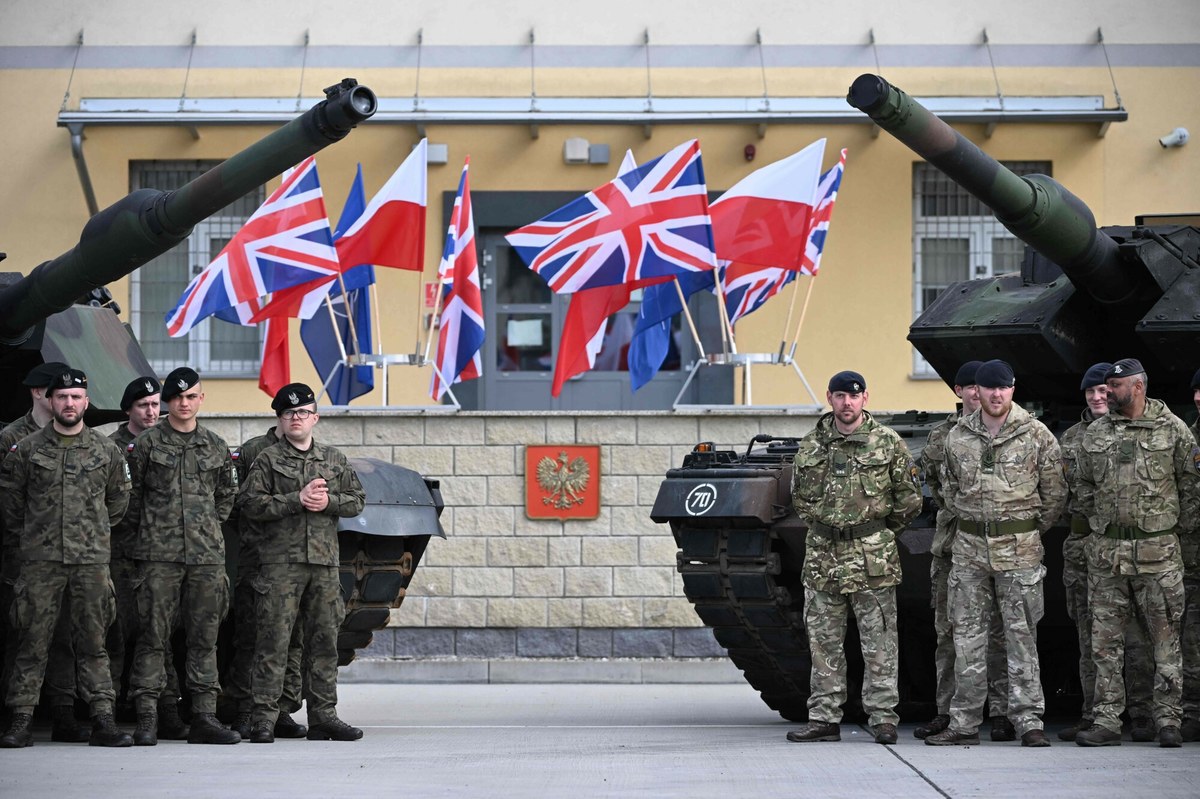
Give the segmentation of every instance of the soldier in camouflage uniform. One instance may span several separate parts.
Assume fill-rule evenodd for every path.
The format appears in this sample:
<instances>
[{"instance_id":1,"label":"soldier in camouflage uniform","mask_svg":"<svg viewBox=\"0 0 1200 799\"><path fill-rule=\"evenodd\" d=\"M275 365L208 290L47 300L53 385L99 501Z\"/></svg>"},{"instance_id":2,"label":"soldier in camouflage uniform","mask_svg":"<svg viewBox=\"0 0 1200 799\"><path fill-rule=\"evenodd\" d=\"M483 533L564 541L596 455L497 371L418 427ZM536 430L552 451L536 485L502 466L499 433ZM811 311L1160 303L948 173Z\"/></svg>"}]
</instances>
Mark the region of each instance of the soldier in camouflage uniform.
<instances>
[{"instance_id":1,"label":"soldier in camouflage uniform","mask_svg":"<svg viewBox=\"0 0 1200 799\"><path fill-rule=\"evenodd\" d=\"M137 566L133 554L137 531L132 522L132 514L128 514L112 530L112 559L110 567L117 603L117 615L108 635L107 644L114 687L117 691L119 703L130 701L128 683L134 647L138 631L138 615L134 592L137 581ZM130 418L108 437L127 453L136 436L155 425L159 420L161 400L161 385L155 376L142 376L128 383L119 406ZM159 737L172 740L186 740L190 730L179 715L178 704L180 695L178 679L172 658L165 664L166 686L158 701Z\"/></svg>"},{"instance_id":2,"label":"soldier in camouflage uniform","mask_svg":"<svg viewBox=\"0 0 1200 799\"><path fill-rule=\"evenodd\" d=\"M261 452L254 462L238 499L239 513L262 526L258 549L261 565L253 584L258 594L256 656L253 674L254 709L250 742L273 743L291 637L298 620L305 631L305 693L309 725L308 740L358 740L363 733L337 717L337 634L345 613L340 590L337 518L358 516L364 507L365 495L356 473L339 451L315 441L311 432L319 419L312 389L303 384L288 384L277 393L272 403L285 439Z\"/></svg>"},{"instance_id":3,"label":"soldier in camouflage uniform","mask_svg":"<svg viewBox=\"0 0 1200 799\"><path fill-rule=\"evenodd\" d=\"M805 618L812 664L808 725L787 735L788 741L840 741L840 722L847 695L846 665L844 649L848 612L852 611L857 621L865 667L861 700L877 744L895 744L898 696L898 655L896 587L902 579L896 537L921 510L922 498L917 468L902 440L894 431L876 422L864 408L868 398L865 379L854 371L836 373L828 384L827 399L833 410L820 418L814 431L802 439L793 464L792 498L795 509L808 526L802 578L805 590Z\"/></svg>"},{"instance_id":4,"label":"soldier in camouflage uniform","mask_svg":"<svg viewBox=\"0 0 1200 799\"><path fill-rule=\"evenodd\" d=\"M1181 540L1184 565L1185 609L1181 639L1183 674L1183 723L1181 730L1183 740L1189 742L1200 740L1200 531L1194 530L1192 535L1182 536ZM1200 413L1200 369L1192 377L1191 386L1195 407ZM1191 428L1195 440L1200 444L1200 417Z\"/></svg>"},{"instance_id":5,"label":"soldier in camouflage uniform","mask_svg":"<svg viewBox=\"0 0 1200 799\"><path fill-rule=\"evenodd\" d=\"M945 504L958 519L949 583L952 624L955 647L955 686L949 729L924 739L928 745L976 745L986 690L987 641L991 611L998 602L1005 631L1009 686L1008 712L1024 747L1050 746L1042 727L1044 703L1036 644L1036 626L1044 610L1042 534L1056 522L1064 506L1067 494L1059 446L1050 431L1012 400L1015 381L1010 365L994 359L981 365L975 374L981 401L980 410L963 418L947 436L943 478Z\"/></svg>"},{"instance_id":6,"label":"soldier in camouflage uniform","mask_svg":"<svg viewBox=\"0 0 1200 799\"><path fill-rule=\"evenodd\" d=\"M1077 509L1088 518L1091 534L1087 546L1093 654L1096 669L1093 725L1077 734L1075 742L1083 746L1120 745L1125 695L1122 673L1125 630L1134 608L1145 618L1155 661L1154 714L1161 747L1181 746L1182 671L1180 633L1184 604L1183 566L1179 535L1193 536L1200 513L1200 449L1184 423L1168 410L1164 402L1146 397L1147 376L1139 361L1127 359L1116 362L1107 375L1109 413L1089 425L1077 453Z\"/></svg>"},{"instance_id":7,"label":"soldier in camouflage uniform","mask_svg":"<svg viewBox=\"0 0 1200 799\"><path fill-rule=\"evenodd\" d=\"M931 606L934 611L934 624L937 641L935 656L936 679L935 698L937 713L932 720L915 728L913 736L922 739L945 730L950 722L949 709L954 690L954 648L949 612L948 578L951 565L951 549L958 520L945 508L941 488L940 472L945 458L945 438L961 417L972 413L979 408L979 398L974 375L981 361L969 361L961 366L956 374L954 389L961 401L959 409L931 431L921 454L921 466L933 500L938 507L935 532L931 547ZM1015 737L1015 731L1007 717L1008 681L1003 627L997 606L992 612L987 657L988 703L992 724L991 737L993 741L1012 741Z\"/></svg>"},{"instance_id":8,"label":"soldier in camouflage uniform","mask_svg":"<svg viewBox=\"0 0 1200 799\"><path fill-rule=\"evenodd\" d=\"M59 614L66 616L62 598L67 594L73 599L69 622L78 662L79 687L94 720L89 745L117 747L131 746L130 736L116 728L113 714L115 697L103 640L115 614L115 600L109 574L110 528L126 510L130 488L129 473L120 449L85 426L82 417L88 405L86 375L78 370L63 371L58 382L46 389L52 405L52 422L14 445L0 469L0 504L7 528L19 541L21 565L11 616L17 635L17 649L5 703L13 710L10 729L0 738L0 747L21 748L32 744L32 716L46 670L51 641Z\"/></svg>"},{"instance_id":9,"label":"soldier in camouflage uniform","mask_svg":"<svg viewBox=\"0 0 1200 799\"><path fill-rule=\"evenodd\" d=\"M135 438L129 457L133 479L131 510L138 534L134 552L140 573L136 590L140 627L130 682L138 720L134 735L134 745L156 745L158 734L157 702L166 684L165 672L171 653L170 639L176 617L181 623L186 637L186 677L193 710L188 743L233 744L241 740L239 735L220 724L215 717L217 695L220 691L216 654L218 629L230 605L221 522L229 515L237 492L237 475L225 441L199 424L196 417L204 397L197 372L182 366L169 374L160 393L168 408L167 418Z\"/></svg>"},{"instance_id":10,"label":"soldier in camouflage uniform","mask_svg":"<svg viewBox=\"0 0 1200 799\"><path fill-rule=\"evenodd\" d=\"M90 728L77 724L74 713L76 686L75 656L71 641L69 597L63 596L63 605L66 610L61 614L52 639L43 688L46 703L50 709L53 723L51 740L55 742L87 742ZM63 362L47 362L32 368L22 382L31 394L31 410L22 417L0 430L0 463L17 442L47 425L52 419L51 403L46 389L70 367ZM16 631L9 623L14 585L18 578L20 567L19 547L15 536L5 532L2 520L0 520L0 610L0 629L4 633L3 666L0 670L0 695L6 692L16 650Z\"/></svg>"},{"instance_id":11,"label":"soldier in camouflage uniform","mask_svg":"<svg viewBox=\"0 0 1200 799\"><path fill-rule=\"evenodd\" d=\"M229 671L225 694L236 704L236 719L233 726L244 740L250 738L253 704L252 675L256 646L256 591L253 583L259 572L258 539L261 535L261 525L239 514L236 505L229 522L236 525L239 535L238 572L234 590L232 612L234 620L234 652ZM297 623L289 650L279 714L274 731L276 738L304 738L308 727L297 722L289 715L299 710L302 700L301 668L303 631ZM240 483L244 485L251 465L261 452L281 440L280 426L271 426L266 433L246 441L234 454Z\"/></svg>"}]
</instances>

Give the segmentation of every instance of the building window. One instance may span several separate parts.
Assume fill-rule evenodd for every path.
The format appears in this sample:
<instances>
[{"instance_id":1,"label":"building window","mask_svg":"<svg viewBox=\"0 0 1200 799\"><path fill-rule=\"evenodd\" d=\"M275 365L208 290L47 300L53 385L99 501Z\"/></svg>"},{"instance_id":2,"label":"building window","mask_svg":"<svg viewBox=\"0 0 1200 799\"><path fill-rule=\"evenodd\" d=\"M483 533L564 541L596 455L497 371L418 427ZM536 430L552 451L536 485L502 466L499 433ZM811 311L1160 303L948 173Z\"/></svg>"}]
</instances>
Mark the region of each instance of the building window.
<instances>
[{"instance_id":1,"label":"building window","mask_svg":"<svg viewBox=\"0 0 1200 799\"><path fill-rule=\"evenodd\" d=\"M211 317L201 322L185 337L174 339L167 335L164 320L166 313L174 307L190 280L209 264L265 199L264 188L260 187L196 226L187 241L135 271L131 277L130 298L130 318L135 332L150 363L160 376L181 365L191 366L205 376L226 377L252 377L257 375L261 356L261 340L258 328L235 325ZM146 188L168 191L177 189L217 165L220 161L132 161L130 165L130 190Z\"/></svg>"},{"instance_id":2,"label":"building window","mask_svg":"<svg viewBox=\"0 0 1200 799\"><path fill-rule=\"evenodd\" d=\"M917 318L947 287L956 282L1019 271L1025 245L1003 227L987 207L935 167L925 162L913 164L914 237L913 319ZM1018 176L1036 173L1051 175L1051 163L1046 161L1001 162ZM913 349L913 374L917 377L935 377L934 371L920 354Z\"/></svg>"}]
</instances>

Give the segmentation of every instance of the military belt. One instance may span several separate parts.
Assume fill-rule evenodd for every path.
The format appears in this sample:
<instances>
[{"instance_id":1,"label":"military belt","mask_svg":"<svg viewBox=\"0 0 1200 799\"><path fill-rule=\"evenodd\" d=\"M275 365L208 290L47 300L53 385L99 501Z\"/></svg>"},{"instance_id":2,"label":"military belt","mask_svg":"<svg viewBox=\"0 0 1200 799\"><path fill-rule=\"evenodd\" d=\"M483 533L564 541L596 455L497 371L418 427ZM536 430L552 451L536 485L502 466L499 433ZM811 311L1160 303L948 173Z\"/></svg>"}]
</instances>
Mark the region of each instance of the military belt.
<instances>
[{"instance_id":1,"label":"military belt","mask_svg":"<svg viewBox=\"0 0 1200 799\"><path fill-rule=\"evenodd\" d=\"M963 519L958 519L958 529L963 532L974 535L997 536L1033 532L1038 529L1036 521L1031 519L1018 519L998 521L979 521Z\"/></svg>"},{"instance_id":2,"label":"military belt","mask_svg":"<svg viewBox=\"0 0 1200 799\"><path fill-rule=\"evenodd\" d=\"M809 529L820 536L836 541L847 541L863 537L887 529L884 520L876 519L842 528L833 527L815 520L811 522Z\"/></svg>"},{"instance_id":3,"label":"military belt","mask_svg":"<svg viewBox=\"0 0 1200 799\"><path fill-rule=\"evenodd\" d=\"M1072 515L1070 519L1070 532L1074 534L1083 534L1090 533L1090 525L1086 516L1078 515Z\"/></svg>"},{"instance_id":4,"label":"military belt","mask_svg":"<svg viewBox=\"0 0 1200 799\"><path fill-rule=\"evenodd\" d=\"M1142 530L1136 526L1112 524L1110 523L1104 529L1103 536L1111 539L1120 540L1138 540L1156 537L1176 533L1174 528L1162 531L1151 532Z\"/></svg>"}]
</instances>

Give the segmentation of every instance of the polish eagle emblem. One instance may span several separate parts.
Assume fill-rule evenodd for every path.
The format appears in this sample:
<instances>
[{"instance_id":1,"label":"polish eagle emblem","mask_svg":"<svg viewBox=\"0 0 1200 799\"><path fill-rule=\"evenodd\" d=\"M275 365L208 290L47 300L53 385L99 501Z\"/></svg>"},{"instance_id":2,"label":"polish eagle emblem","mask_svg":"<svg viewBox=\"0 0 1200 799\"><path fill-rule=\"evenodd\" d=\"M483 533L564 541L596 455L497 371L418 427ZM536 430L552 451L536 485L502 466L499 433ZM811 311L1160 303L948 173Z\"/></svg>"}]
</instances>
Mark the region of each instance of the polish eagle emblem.
<instances>
[{"instance_id":1,"label":"polish eagle emblem","mask_svg":"<svg viewBox=\"0 0 1200 799\"><path fill-rule=\"evenodd\" d=\"M537 465L536 474L538 485L551 495L543 498L543 504L562 510L570 508L574 504L583 504L585 500L580 494L587 489L590 478L590 468L585 458L579 456L570 461L566 451L561 451L557 460L547 456L542 458Z\"/></svg>"}]
</instances>

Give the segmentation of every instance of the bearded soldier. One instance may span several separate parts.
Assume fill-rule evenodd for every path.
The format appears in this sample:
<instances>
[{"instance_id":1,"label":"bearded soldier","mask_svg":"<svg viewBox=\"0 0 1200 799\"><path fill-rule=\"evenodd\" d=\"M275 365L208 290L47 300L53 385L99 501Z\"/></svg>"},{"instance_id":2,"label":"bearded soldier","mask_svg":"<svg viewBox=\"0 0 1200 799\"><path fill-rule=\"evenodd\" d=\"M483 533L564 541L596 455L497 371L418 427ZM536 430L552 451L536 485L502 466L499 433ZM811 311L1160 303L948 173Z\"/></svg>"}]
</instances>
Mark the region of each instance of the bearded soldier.
<instances>
[{"instance_id":1,"label":"bearded soldier","mask_svg":"<svg viewBox=\"0 0 1200 799\"><path fill-rule=\"evenodd\" d=\"M828 385L827 400L833 408L801 442L793 464L793 503L798 514L808 525L804 566L805 613L812 663L808 724L786 736L791 742L840 741L841 707L847 699L846 663L843 649L849 612L853 612L858 624L865 667L862 700L877 744L897 743L898 657L896 587L902 579L896 537L921 510L922 498L917 469L904 443L894 431L876 422L864 408L868 398L865 379L858 372L844 371L833 376Z\"/></svg>"}]
</instances>

